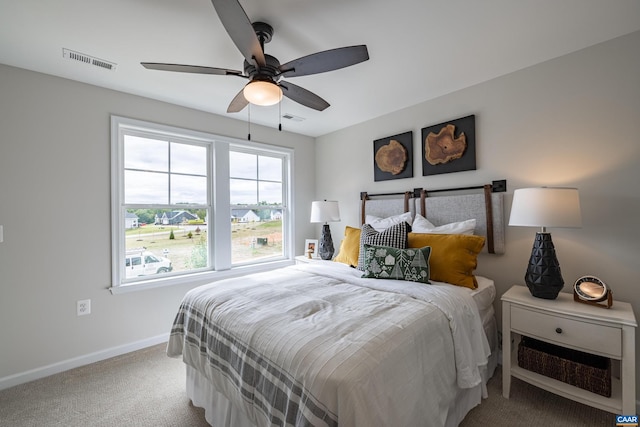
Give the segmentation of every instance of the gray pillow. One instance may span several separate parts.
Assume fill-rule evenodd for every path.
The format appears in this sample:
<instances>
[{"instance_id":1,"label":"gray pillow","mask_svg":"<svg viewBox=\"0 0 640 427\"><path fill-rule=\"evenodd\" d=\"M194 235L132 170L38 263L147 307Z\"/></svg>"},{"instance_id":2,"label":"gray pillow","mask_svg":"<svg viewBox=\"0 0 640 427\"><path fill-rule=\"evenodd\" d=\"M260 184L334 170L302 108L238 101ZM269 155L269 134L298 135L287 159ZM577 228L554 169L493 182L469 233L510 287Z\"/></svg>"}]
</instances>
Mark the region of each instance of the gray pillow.
<instances>
[{"instance_id":1,"label":"gray pillow","mask_svg":"<svg viewBox=\"0 0 640 427\"><path fill-rule=\"evenodd\" d=\"M364 271L364 246L367 245L386 246L400 249L404 249L407 247L408 233L410 229L410 225L404 221L398 224L395 224L381 232L376 231L370 224L364 224L361 229L360 246L357 269Z\"/></svg>"}]
</instances>

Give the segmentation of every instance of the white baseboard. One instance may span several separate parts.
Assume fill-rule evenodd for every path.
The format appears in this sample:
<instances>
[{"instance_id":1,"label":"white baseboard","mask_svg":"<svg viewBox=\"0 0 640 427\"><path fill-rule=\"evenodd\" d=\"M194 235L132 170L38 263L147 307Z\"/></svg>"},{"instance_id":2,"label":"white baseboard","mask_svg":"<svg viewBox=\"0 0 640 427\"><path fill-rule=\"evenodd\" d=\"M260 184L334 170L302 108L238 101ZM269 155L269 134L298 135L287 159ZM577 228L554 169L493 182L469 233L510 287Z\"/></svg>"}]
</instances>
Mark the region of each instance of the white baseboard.
<instances>
[{"instance_id":1,"label":"white baseboard","mask_svg":"<svg viewBox=\"0 0 640 427\"><path fill-rule=\"evenodd\" d=\"M164 334L131 343L120 346L110 348L96 352L66 360L24 372L0 378L0 390L42 378L82 366L152 346L168 341L169 337L169 333Z\"/></svg>"}]
</instances>

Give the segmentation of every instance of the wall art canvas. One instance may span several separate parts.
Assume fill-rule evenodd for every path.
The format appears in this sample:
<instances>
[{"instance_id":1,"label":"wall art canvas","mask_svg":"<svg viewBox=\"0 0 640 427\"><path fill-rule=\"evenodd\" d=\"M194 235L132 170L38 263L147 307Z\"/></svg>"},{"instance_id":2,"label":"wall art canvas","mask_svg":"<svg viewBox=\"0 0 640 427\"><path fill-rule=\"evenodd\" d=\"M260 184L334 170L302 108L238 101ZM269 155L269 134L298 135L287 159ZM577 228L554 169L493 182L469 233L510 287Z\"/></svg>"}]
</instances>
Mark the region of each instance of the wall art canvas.
<instances>
[{"instance_id":1,"label":"wall art canvas","mask_svg":"<svg viewBox=\"0 0 640 427\"><path fill-rule=\"evenodd\" d=\"M422 133L422 154L423 176L471 170L476 170L475 114L462 118L423 128Z\"/></svg>"},{"instance_id":2,"label":"wall art canvas","mask_svg":"<svg viewBox=\"0 0 640 427\"><path fill-rule=\"evenodd\" d=\"M393 136L380 139L374 141L374 181L380 181L413 177L413 131L403 133Z\"/></svg>"}]
</instances>

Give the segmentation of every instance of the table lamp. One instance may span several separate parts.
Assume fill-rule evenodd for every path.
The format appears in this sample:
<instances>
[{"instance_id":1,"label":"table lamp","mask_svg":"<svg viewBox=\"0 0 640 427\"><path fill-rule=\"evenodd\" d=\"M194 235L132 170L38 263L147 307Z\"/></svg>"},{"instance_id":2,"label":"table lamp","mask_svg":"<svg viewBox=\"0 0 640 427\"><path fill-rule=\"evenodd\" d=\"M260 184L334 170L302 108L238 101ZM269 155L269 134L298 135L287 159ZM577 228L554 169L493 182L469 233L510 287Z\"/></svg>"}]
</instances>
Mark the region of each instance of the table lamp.
<instances>
[{"instance_id":1,"label":"table lamp","mask_svg":"<svg viewBox=\"0 0 640 427\"><path fill-rule=\"evenodd\" d=\"M331 260L334 253L334 248L329 226L327 222L333 222L340 221L339 205L337 201L314 201L312 202L310 223L324 223L321 236L319 243L319 254L322 260Z\"/></svg>"},{"instance_id":2,"label":"table lamp","mask_svg":"<svg viewBox=\"0 0 640 427\"><path fill-rule=\"evenodd\" d=\"M537 231L524 281L534 297L548 299L556 299L564 284L551 235L545 228L581 228L581 215L578 190L575 188L539 187L531 188L516 189L514 193L509 222L509 226L520 226L541 227L541 231Z\"/></svg>"}]
</instances>

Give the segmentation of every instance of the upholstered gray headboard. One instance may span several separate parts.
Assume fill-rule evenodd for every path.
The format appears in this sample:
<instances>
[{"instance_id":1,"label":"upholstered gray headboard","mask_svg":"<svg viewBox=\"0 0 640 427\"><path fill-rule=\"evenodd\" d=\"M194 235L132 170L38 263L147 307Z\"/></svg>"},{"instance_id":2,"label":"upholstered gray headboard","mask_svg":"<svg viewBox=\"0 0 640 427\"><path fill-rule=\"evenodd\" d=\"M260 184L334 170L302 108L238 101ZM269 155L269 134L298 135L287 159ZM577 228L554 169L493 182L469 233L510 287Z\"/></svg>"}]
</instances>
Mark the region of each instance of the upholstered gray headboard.
<instances>
[{"instance_id":1,"label":"upholstered gray headboard","mask_svg":"<svg viewBox=\"0 0 640 427\"><path fill-rule=\"evenodd\" d=\"M502 255L505 251L505 234L504 193L506 189L506 179L486 185L460 188L431 190L415 189L409 192L377 194L361 193L361 222L364 223L366 214L381 217L387 217L405 212L418 213L425 217L436 226L476 218L476 226L474 234L483 236L487 239L483 251Z\"/></svg>"}]
</instances>

